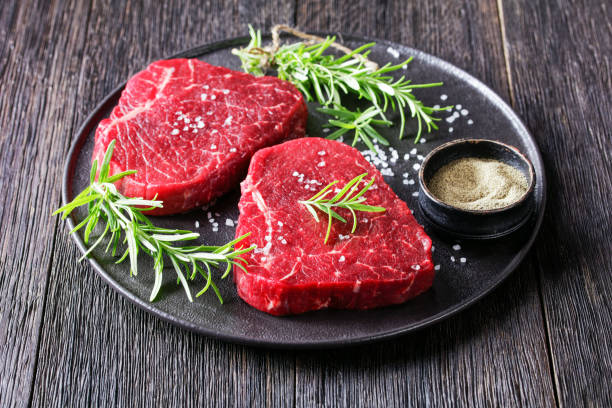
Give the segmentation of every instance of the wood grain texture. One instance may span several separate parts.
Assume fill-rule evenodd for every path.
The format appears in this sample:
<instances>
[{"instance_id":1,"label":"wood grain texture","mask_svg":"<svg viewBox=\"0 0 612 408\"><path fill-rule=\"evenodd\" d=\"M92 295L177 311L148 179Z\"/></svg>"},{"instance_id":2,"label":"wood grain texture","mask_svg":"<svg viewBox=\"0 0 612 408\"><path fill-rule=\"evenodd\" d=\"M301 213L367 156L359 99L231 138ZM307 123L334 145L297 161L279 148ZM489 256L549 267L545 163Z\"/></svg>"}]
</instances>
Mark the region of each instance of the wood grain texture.
<instances>
[{"instance_id":1,"label":"wood grain texture","mask_svg":"<svg viewBox=\"0 0 612 408\"><path fill-rule=\"evenodd\" d=\"M0 406L27 406L36 365L40 323L44 308L49 266L52 258L56 222L50 215L50 211L59 201L59 190L57 186L66 151L66 136L72 133L75 122L73 112L77 97L74 89L78 81L78 69L81 59L80 51L85 38L85 28L77 24L70 25L69 11L86 15L88 7L75 4L62 6L45 2L35 5L17 1L4 4L0 10L0 144L0 284ZM74 51L70 54L65 54L66 47Z\"/></svg>"},{"instance_id":2,"label":"wood grain texture","mask_svg":"<svg viewBox=\"0 0 612 408\"><path fill-rule=\"evenodd\" d=\"M529 257L509 281L476 306L443 324L395 341L348 351L335 351L319 354L299 353L296 365L297 406L355 406L364 401L371 401L372 406L541 406L554 406L555 400L547 359L546 338L535 276L535 258ZM497 8L490 2L455 2L427 1L411 3L403 2L333 2L322 1L303 3L298 7L297 24L302 28L314 30L335 30L395 40L446 59L483 80L508 101L509 95Z\"/></svg>"},{"instance_id":3,"label":"wood grain texture","mask_svg":"<svg viewBox=\"0 0 612 408\"><path fill-rule=\"evenodd\" d=\"M609 123L612 110L612 80L611 75L612 31L610 3L605 1L559 1L555 2L503 1L503 13L505 17L508 62L511 69L515 108L520 112L537 139L549 171L549 203L536 254L551 348L554 377L560 406L612 406L612 307L610 302L612 261L612 220L610 208L612 201L612 134Z\"/></svg>"},{"instance_id":4,"label":"wood grain texture","mask_svg":"<svg viewBox=\"0 0 612 408\"><path fill-rule=\"evenodd\" d=\"M293 403L294 358L283 353L272 353L235 346L204 338L171 326L138 309L109 288L86 263L77 263L79 255L72 241L67 237L64 225L59 225L50 275L46 306L41 332L39 358L31 400L33 406L286 406ZM245 33L247 21L269 30L270 20L291 22L293 8L284 4L273 5L274 16L262 14L263 5L244 2L169 5L153 3L94 2L88 12L74 11L68 24L86 27L86 41L64 51L67 56L79 51L80 57L71 95L75 99L69 107L57 106L71 117L57 122L80 123L91 109L114 87L153 60L199 44ZM73 130L53 134L63 146L58 155L63 162L65 155L64 146L70 146ZM60 169L53 169L51 175L59 180ZM58 206L59 198L55 201L47 207Z\"/></svg>"},{"instance_id":5,"label":"wood grain texture","mask_svg":"<svg viewBox=\"0 0 612 408\"><path fill-rule=\"evenodd\" d=\"M612 200L612 135L606 122L612 109L611 81L612 29L609 6L603 1L568 2L492 1L326 1L241 0L172 2L95 0L90 3L78 1L7 0L0 9L0 275L0 406L361 406L612 406L609 382L612 377L610 284L612 232L609 204ZM64 227L48 213L60 204L59 182L72 135L88 113L111 89L155 59L204 43L246 33L247 22L265 30L279 21L305 29L344 32L394 40L442 57L480 78L516 107L538 140L548 168L550 205L535 251L503 285L474 307L439 325L393 341L355 348L314 352L274 352L226 344L178 329L136 308L103 283L87 263L77 264L79 254Z\"/></svg>"}]
</instances>

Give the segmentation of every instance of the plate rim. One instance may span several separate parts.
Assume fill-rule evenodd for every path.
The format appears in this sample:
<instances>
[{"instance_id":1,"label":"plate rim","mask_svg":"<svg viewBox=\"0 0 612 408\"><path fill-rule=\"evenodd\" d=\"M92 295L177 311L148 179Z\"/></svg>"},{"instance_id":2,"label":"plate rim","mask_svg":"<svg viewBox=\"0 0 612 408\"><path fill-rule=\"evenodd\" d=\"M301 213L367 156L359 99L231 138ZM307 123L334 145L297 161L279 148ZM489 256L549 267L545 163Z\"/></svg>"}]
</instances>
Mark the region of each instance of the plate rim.
<instances>
[{"instance_id":1,"label":"plate rim","mask_svg":"<svg viewBox=\"0 0 612 408\"><path fill-rule=\"evenodd\" d=\"M487 85L464 70L438 57L396 42L365 36L327 32L311 32L319 36L335 35L342 41L375 42L390 47L400 47L412 56L418 55L440 67L479 90L509 117L517 128L516 132L527 134L535 146L534 152L540 172L542 197L536 211L536 219L528 240L509 264L501 271L487 288L441 312L418 322L381 333L371 334L348 338L327 339L320 341L272 341L238 335L232 335L195 324L155 307L155 304L142 299L115 280L93 257L88 260L98 275L116 291L138 307L171 324L205 336L231 343L273 349L324 349L367 344L404 335L429 327L455 315L473 305L489 294L505 281L525 258L531 249L542 225L547 203L547 189L546 172L543 159L537 142L521 118L506 101ZM79 127L68 151L62 178L62 202L64 206L68 201L72 176L71 171L76 165L79 150L85 143L92 130L99 122L98 118L107 105L122 91L126 84L126 79L109 92L94 108ZM160 59L183 58L192 58L218 50L248 43L250 36L238 36L214 41L190 48ZM86 253L86 247L79 234L70 234L82 253ZM65 220L69 231L75 226L72 214Z\"/></svg>"}]
</instances>

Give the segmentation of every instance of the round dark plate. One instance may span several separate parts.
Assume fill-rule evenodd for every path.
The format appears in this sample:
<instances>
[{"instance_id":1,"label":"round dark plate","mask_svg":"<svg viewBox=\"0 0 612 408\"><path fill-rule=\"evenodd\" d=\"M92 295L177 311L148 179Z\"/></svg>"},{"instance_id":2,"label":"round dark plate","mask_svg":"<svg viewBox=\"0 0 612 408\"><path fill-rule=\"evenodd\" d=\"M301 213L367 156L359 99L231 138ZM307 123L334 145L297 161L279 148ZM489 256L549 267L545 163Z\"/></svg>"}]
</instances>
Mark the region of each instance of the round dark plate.
<instances>
[{"instance_id":1,"label":"round dark plate","mask_svg":"<svg viewBox=\"0 0 612 408\"><path fill-rule=\"evenodd\" d=\"M212 291L190 303L176 281L173 270L167 270L159 299L151 304L148 300L153 281L152 263L141 255L138 277L130 277L127 263L116 265L110 255L97 250L90 259L95 271L117 291L142 308L174 324L205 335L237 343L282 348L304 348L327 347L370 342L406 333L440 321L469 306L488 293L507 277L526 255L534 240L541 223L545 206L545 176L542 160L536 142L511 108L489 88L465 72L435 57L399 44L374 39L378 43L372 50L371 59L382 65L387 62L397 63L411 55L415 58L399 75L405 75L416 83L444 81L444 87L415 89L416 95L428 105L462 105L451 112L441 112L440 130L423 136L426 142L414 145L410 136L401 141L397 139L398 126L381 130L399 154L398 162L391 166L394 176L384 176L398 196L406 201L420 223L425 223L414 194L418 189L416 163L436 146L457 138L490 138L515 146L532 161L536 172L535 208L530 220L519 230L507 237L490 241L460 242L460 249L452 249L458 243L425 226L434 243L433 262L440 266L430 290L405 304L366 311L324 310L291 317L274 317L250 307L238 297L231 277L218 283L226 303L221 305ZM67 160L63 182L63 202L68 202L88 184L94 133L99 121L108 116L124 86L124 82L112 92L91 114L79 130ZM199 231L203 242L220 244L234 238L235 228L225 226L226 218L237 220L239 192L235 191L222 197L209 210L219 222L219 232L213 233L205 211L198 209L186 214L168 217L155 217L153 221L161 226ZM219 42L185 51L172 57L194 57L213 64L239 69L239 60L229 52L234 47L244 45L249 41L244 37ZM321 126L326 121L311 103L308 130L309 136L325 136ZM343 42L351 48L374 40L342 35ZM70 229L85 216L82 209L72 214L67 223ZM72 234L82 252L85 248L81 236ZM204 282L196 280L192 286L196 293ZM416 130L411 121L408 131ZM405 154L410 154L409 160L404 160Z\"/></svg>"}]
</instances>

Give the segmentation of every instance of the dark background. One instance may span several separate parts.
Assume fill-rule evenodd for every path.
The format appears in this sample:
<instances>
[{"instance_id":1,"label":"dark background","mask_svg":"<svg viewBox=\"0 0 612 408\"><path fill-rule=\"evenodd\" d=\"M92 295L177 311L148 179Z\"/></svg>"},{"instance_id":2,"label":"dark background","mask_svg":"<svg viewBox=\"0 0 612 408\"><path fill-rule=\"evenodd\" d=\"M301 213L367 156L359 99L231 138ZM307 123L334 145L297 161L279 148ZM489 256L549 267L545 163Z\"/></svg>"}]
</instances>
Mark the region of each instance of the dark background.
<instances>
[{"instance_id":1,"label":"dark background","mask_svg":"<svg viewBox=\"0 0 612 408\"><path fill-rule=\"evenodd\" d=\"M471 1L307 1L147 2L2 0L0 10L0 406L351 406L611 406L612 354L611 350L612 198L611 68L612 42L611 5L606 1ZM510 278L483 301L439 325L391 341L355 348L313 352L271 351L222 343L178 329L136 308L104 284L87 263L77 263L79 254L63 225L49 213L60 205L60 183L64 161L76 128L104 95L151 61L206 42L246 34L248 22L267 31L274 23L287 23L303 29L351 33L397 41L448 60L488 84L517 111L537 139L547 167L549 201L543 227L530 255Z\"/></svg>"}]
</instances>

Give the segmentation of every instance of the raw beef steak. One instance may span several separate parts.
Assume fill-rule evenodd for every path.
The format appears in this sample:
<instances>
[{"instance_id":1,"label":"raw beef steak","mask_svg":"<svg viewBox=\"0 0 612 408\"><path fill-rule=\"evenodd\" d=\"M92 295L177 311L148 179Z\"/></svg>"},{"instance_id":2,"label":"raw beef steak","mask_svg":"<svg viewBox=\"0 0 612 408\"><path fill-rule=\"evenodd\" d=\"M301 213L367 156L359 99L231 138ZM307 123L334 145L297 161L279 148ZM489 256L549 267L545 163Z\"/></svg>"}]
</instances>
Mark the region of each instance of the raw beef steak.
<instances>
[{"instance_id":1,"label":"raw beef steak","mask_svg":"<svg viewBox=\"0 0 612 408\"><path fill-rule=\"evenodd\" d=\"M301 93L291 84L274 77L258 77L208 64L195 59L174 59L154 62L145 70L137 74L129 80L117 105L108 119L102 120L96 132L93 158L100 162L109 143L117 140L111 164L111 173L130 169L139 171L136 175L125 178L117 184L120 191L127 196L151 199L155 196L164 203L164 208L147 212L156 215L183 212L206 203L226 192L237 184L245 172L251 157L257 150L292 138L304 136L307 109Z\"/></svg>"},{"instance_id":2,"label":"raw beef steak","mask_svg":"<svg viewBox=\"0 0 612 408\"><path fill-rule=\"evenodd\" d=\"M258 248L246 255L248 274L235 267L234 277L239 295L253 307L274 315L294 314L326 308L365 309L404 302L430 288L434 275L431 257L431 240L413 217L405 202L399 199L383 179L379 171L363 158L359 151L345 144L321 138L304 138L257 151L252 160L247 177L241 184L242 196L239 205L240 213L237 236L251 232L242 245L256 244ZM376 182L365 194L367 204L385 207L387 211L377 213L357 212L358 224L355 233L351 234L352 218L348 210L339 209L338 213L347 220L346 224L334 219L329 240L324 244L328 217L321 211L319 224L298 200L307 200L333 180L339 180L338 186L343 186L354 177L368 172L362 186L374 176Z\"/></svg>"}]
</instances>

